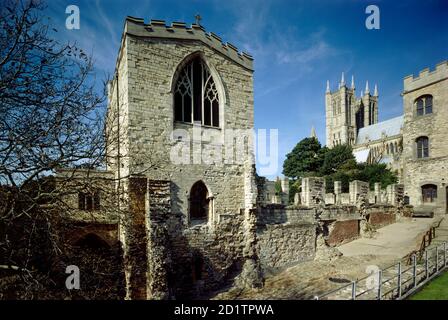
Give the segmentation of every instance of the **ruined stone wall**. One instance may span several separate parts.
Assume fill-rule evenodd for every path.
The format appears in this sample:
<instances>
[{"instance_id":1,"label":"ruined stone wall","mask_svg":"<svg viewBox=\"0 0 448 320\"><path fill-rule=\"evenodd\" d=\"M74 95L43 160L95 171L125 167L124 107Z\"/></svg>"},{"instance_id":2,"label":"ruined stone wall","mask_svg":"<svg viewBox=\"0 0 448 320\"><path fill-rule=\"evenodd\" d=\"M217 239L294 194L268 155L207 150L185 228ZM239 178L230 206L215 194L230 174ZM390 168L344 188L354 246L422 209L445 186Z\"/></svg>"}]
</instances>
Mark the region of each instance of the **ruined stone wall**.
<instances>
[{"instance_id":1,"label":"ruined stone wall","mask_svg":"<svg viewBox=\"0 0 448 320\"><path fill-rule=\"evenodd\" d=\"M394 214L380 212L376 212L369 215L369 219L368 220L371 225L377 229L386 226L395 222L396 222L396 215Z\"/></svg>"},{"instance_id":2,"label":"ruined stone wall","mask_svg":"<svg viewBox=\"0 0 448 320\"><path fill-rule=\"evenodd\" d=\"M280 224L266 225L263 229L259 229L258 235L259 243L259 256L262 269L266 272L273 271L293 265L300 262L311 260L314 258L315 252L316 228L315 224L303 223L295 223L287 224Z\"/></svg>"},{"instance_id":3,"label":"ruined stone wall","mask_svg":"<svg viewBox=\"0 0 448 320\"><path fill-rule=\"evenodd\" d=\"M329 233L328 237L327 242L329 246L336 246L352 241L360 237L359 222L357 218L352 220L348 220L336 221L329 226Z\"/></svg>"},{"instance_id":4,"label":"ruined stone wall","mask_svg":"<svg viewBox=\"0 0 448 320\"><path fill-rule=\"evenodd\" d=\"M312 208L304 209L286 208L273 205L263 208L259 208L257 212L257 230L258 252L262 269L266 272L270 272L290 266L296 263L314 259L316 235L315 210Z\"/></svg>"}]
</instances>

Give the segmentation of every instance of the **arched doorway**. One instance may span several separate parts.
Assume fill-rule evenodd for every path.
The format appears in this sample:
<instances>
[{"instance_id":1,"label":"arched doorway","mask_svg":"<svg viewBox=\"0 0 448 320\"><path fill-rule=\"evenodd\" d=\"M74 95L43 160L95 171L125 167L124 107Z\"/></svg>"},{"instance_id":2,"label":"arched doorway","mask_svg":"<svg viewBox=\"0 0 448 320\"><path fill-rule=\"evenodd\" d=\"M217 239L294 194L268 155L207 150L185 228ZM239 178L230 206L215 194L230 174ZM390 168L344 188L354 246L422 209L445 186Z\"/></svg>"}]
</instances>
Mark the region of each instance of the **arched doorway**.
<instances>
[{"instance_id":1,"label":"arched doorway","mask_svg":"<svg viewBox=\"0 0 448 320\"><path fill-rule=\"evenodd\" d=\"M202 181L198 181L192 186L190 194L189 203L189 216L191 221L207 221L210 207L210 203L209 194L208 190L206 186Z\"/></svg>"}]
</instances>

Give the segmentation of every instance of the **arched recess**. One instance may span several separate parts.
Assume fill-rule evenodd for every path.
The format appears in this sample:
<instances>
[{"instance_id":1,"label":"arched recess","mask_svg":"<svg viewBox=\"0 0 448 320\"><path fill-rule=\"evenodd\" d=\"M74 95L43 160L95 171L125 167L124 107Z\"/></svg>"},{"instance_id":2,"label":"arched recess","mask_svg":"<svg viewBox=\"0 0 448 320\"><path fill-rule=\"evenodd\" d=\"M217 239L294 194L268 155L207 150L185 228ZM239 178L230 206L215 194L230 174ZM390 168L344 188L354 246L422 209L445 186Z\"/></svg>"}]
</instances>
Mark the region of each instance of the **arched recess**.
<instances>
[{"instance_id":1,"label":"arched recess","mask_svg":"<svg viewBox=\"0 0 448 320\"><path fill-rule=\"evenodd\" d=\"M84 248L99 249L110 249L110 245L104 240L99 236L93 233L87 233L76 241L73 245Z\"/></svg>"},{"instance_id":2,"label":"arched recess","mask_svg":"<svg viewBox=\"0 0 448 320\"><path fill-rule=\"evenodd\" d=\"M218 72L201 51L196 51L183 58L172 73L170 91L172 95L173 115L173 119L177 122L192 123L195 121L194 106L199 99L208 100L213 96L214 90L206 86L210 83L216 90L216 97L218 101L219 115L219 125L213 125L213 118L210 126L222 128L224 125L225 107L227 103L227 97L223 82ZM199 62L204 66L203 71L211 76L211 82L201 78L197 77L196 82L203 81L203 86L200 98L197 96L198 90L195 95L194 86L188 80L189 76L194 81L193 75L186 75L191 65L197 62ZM179 92L182 93L182 98L187 95L191 95L192 107L191 119L185 119L184 115L179 122L179 115L176 115L176 104L178 104ZM203 103L201 114L201 123L204 125L209 126L204 119L208 119ZM192 88L186 88L189 84ZM207 92L212 94L207 96Z\"/></svg>"},{"instance_id":3,"label":"arched recess","mask_svg":"<svg viewBox=\"0 0 448 320\"><path fill-rule=\"evenodd\" d=\"M199 180L200 181L195 182L191 188L189 198L189 221L195 223L199 222L200 223L210 221L213 215L213 197L211 193L203 181Z\"/></svg>"}]
</instances>

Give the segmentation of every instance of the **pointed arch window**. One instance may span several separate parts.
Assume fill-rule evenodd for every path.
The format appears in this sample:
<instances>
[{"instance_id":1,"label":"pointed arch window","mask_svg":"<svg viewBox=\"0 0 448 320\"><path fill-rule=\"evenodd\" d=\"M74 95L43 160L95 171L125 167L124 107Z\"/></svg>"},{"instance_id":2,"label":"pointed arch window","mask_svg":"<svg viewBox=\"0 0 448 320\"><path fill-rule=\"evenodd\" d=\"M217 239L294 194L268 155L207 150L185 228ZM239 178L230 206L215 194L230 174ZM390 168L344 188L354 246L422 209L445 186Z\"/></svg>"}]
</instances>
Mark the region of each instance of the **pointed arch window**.
<instances>
[{"instance_id":1,"label":"pointed arch window","mask_svg":"<svg viewBox=\"0 0 448 320\"><path fill-rule=\"evenodd\" d=\"M209 69L203 60L198 55L184 66L179 73L177 81L174 88L174 119L179 122L194 123L198 122L205 126L220 127L219 102L219 94L214 80Z\"/></svg>"},{"instance_id":2,"label":"pointed arch window","mask_svg":"<svg viewBox=\"0 0 448 320\"><path fill-rule=\"evenodd\" d=\"M415 103L416 111L417 115L419 116L432 113L433 105L433 97L430 95L425 95L416 99Z\"/></svg>"}]
</instances>

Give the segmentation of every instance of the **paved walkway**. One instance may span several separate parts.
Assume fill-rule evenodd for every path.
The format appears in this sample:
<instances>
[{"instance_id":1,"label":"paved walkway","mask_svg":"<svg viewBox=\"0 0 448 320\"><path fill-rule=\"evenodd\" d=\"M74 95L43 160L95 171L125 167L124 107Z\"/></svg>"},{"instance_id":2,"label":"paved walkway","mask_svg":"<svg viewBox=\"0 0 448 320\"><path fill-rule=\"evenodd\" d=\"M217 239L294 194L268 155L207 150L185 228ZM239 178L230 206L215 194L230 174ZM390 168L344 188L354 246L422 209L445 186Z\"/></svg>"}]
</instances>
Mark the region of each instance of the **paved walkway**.
<instances>
[{"instance_id":1,"label":"paved walkway","mask_svg":"<svg viewBox=\"0 0 448 320\"><path fill-rule=\"evenodd\" d=\"M308 261L287 269L275 275L267 277L263 289L242 289L231 288L216 295L213 299L312 299L315 295L319 295L342 286L344 281L350 282L351 280L363 278L367 275L366 270L368 266L376 265L381 268L391 265L407 255L412 251L419 248L423 235L432 226L438 222L440 218L421 218L417 219L406 219L378 230L374 238L369 239L363 238L338 247L343 252L344 256L332 262ZM435 236L446 237L448 241L448 218L442 221L441 227Z\"/></svg>"},{"instance_id":2,"label":"paved walkway","mask_svg":"<svg viewBox=\"0 0 448 320\"><path fill-rule=\"evenodd\" d=\"M433 218L431 219L420 218L416 219L410 219L400 221L377 230L373 239L365 238L358 239L337 248L347 257L356 256L367 254L372 255L391 256L399 260L420 246L422 240L422 236L432 225L436 224L442 218Z\"/></svg>"}]
</instances>

